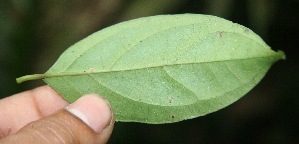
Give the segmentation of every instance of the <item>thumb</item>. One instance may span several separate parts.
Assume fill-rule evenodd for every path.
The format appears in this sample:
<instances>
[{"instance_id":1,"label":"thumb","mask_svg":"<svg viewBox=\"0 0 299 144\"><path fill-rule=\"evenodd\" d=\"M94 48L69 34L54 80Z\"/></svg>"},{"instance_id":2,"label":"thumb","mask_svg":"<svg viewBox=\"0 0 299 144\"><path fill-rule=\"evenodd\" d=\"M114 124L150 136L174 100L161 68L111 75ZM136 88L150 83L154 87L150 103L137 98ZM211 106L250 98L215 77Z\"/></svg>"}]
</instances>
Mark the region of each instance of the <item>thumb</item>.
<instances>
[{"instance_id":1,"label":"thumb","mask_svg":"<svg viewBox=\"0 0 299 144\"><path fill-rule=\"evenodd\" d=\"M106 100L94 94L90 94L81 97L75 102L67 107L63 110L61 110L54 114L44 118L37 121L32 122L28 124L15 134L5 138L0 142L7 143L63 143L65 144L82 143L90 144L95 143L107 143L108 140L112 132L114 121L113 115L110 107Z\"/></svg>"}]
</instances>

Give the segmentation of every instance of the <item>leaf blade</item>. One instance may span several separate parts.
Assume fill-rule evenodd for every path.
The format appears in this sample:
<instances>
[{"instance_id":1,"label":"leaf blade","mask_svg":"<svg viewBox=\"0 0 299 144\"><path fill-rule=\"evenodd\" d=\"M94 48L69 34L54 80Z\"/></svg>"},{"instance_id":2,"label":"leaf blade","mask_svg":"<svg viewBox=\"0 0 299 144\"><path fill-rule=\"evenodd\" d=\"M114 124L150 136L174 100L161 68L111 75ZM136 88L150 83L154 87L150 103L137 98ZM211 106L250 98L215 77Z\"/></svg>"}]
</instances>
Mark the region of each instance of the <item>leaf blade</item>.
<instances>
[{"instance_id":1,"label":"leaf blade","mask_svg":"<svg viewBox=\"0 0 299 144\"><path fill-rule=\"evenodd\" d=\"M227 106L243 96L259 82L274 62L285 58L283 52L275 52L257 35L247 28L223 19L212 16L188 14L182 15L168 15L143 18L126 22L107 28L88 37L74 45L64 52L56 63L43 75L44 81L71 103L85 93L97 93L104 96L109 100L113 108L117 121L130 121L150 123L164 123L175 122L204 115Z\"/></svg>"}]
</instances>

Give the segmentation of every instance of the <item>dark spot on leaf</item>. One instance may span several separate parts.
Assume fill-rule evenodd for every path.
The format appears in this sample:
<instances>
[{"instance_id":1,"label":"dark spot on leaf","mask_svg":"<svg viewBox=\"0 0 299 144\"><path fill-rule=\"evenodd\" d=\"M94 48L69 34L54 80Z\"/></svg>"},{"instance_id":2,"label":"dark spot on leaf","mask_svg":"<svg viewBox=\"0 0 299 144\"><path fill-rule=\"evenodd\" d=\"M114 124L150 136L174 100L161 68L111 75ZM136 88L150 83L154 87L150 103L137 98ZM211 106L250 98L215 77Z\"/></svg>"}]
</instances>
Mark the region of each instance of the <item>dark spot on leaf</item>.
<instances>
[{"instance_id":1,"label":"dark spot on leaf","mask_svg":"<svg viewBox=\"0 0 299 144\"><path fill-rule=\"evenodd\" d=\"M223 31L219 31L221 32L218 32L220 38L222 38L222 35Z\"/></svg>"},{"instance_id":2,"label":"dark spot on leaf","mask_svg":"<svg viewBox=\"0 0 299 144\"><path fill-rule=\"evenodd\" d=\"M139 41L142 42L142 40Z\"/></svg>"},{"instance_id":3,"label":"dark spot on leaf","mask_svg":"<svg viewBox=\"0 0 299 144\"><path fill-rule=\"evenodd\" d=\"M171 118L175 118L175 115L171 115Z\"/></svg>"}]
</instances>

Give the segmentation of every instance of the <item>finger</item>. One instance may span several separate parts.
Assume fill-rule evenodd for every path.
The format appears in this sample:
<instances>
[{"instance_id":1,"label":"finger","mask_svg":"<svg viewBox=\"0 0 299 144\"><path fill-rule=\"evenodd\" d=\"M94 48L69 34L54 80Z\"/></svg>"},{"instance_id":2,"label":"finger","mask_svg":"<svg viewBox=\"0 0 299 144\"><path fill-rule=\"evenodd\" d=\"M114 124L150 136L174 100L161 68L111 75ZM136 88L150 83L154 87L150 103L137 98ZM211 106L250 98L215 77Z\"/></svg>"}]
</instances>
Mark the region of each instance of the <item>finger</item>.
<instances>
[{"instance_id":1,"label":"finger","mask_svg":"<svg viewBox=\"0 0 299 144\"><path fill-rule=\"evenodd\" d=\"M89 144L96 143L106 143L111 135L114 123L113 115L111 109L109 105L105 100L98 96L94 95L87 95L82 97L72 104L65 109L61 110L54 114L50 116L34 122L30 123L27 125L14 135L11 135L0 140L0 143L6 144L7 143L62 143L66 144L81 143L85 143Z\"/></svg>"},{"instance_id":2,"label":"finger","mask_svg":"<svg viewBox=\"0 0 299 144\"><path fill-rule=\"evenodd\" d=\"M0 138L10 134L13 134L30 122L34 121L49 115L69 105L70 104L61 97L61 96L48 86L43 86L38 88L17 94L0 100Z\"/></svg>"}]
</instances>

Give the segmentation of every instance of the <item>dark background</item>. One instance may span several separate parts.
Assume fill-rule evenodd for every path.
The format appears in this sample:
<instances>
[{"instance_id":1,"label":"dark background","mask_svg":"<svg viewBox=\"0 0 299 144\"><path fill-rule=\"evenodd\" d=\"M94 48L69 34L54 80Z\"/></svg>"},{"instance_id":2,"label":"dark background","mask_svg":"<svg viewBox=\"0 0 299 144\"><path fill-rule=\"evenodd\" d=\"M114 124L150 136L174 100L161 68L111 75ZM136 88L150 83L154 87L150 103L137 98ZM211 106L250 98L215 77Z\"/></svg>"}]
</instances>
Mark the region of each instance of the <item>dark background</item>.
<instances>
[{"instance_id":1,"label":"dark background","mask_svg":"<svg viewBox=\"0 0 299 144\"><path fill-rule=\"evenodd\" d=\"M298 113L299 103L299 76L299 60L298 56L299 36L299 0L88 0L62 0L52 1L28 0L24 1L10 0L0 0L0 97L4 97L45 84L41 81L33 81L16 85L15 78L23 75L35 73L44 73L56 60L63 51L76 42L92 33L119 22L140 17L161 14L193 13L214 15L222 17L250 28L258 34L275 50L283 50L287 56L287 61L280 61L273 66L262 81L250 92L240 100L226 108L206 116L171 124L155 125L117 122L110 143L224 143L231 144L236 143L245 144L253 143L258 144L262 143L292 144L299 143Z\"/></svg>"}]
</instances>

